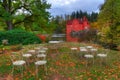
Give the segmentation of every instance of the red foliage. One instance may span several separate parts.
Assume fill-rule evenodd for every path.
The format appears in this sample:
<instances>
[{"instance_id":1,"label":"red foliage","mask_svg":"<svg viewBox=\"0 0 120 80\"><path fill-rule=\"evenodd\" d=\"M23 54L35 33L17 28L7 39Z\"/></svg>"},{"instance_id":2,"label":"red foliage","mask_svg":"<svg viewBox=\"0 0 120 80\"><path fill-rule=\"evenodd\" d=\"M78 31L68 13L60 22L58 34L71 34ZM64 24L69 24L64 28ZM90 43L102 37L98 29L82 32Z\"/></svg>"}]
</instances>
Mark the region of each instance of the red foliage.
<instances>
[{"instance_id":1,"label":"red foliage","mask_svg":"<svg viewBox=\"0 0 120 80\"><path fill-rule=\"evenodd\" d=\"M39 34L36 35L44 42L46 41L46 36Z\"/></svg>"}]
</instances>

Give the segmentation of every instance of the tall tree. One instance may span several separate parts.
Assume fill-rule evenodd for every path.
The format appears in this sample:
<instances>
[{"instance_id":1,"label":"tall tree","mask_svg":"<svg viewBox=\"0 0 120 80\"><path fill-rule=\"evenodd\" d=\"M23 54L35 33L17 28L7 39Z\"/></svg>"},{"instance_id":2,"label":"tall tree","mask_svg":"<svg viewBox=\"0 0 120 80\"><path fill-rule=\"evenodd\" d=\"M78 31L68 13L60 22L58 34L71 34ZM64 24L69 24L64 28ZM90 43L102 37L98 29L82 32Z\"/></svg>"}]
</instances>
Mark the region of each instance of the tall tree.
<instances>
[{"instance_id":1,"label":"tall tree","mask_svg":"<svg viewBox=\"0 0 120 80\"><path fill-rule=\"evenodd\" d=\"M92 12L90 16L90 21L92 22L96 22L97 20L98 13Z\"/></svg>"},{"instance_id":2,"label":"tall tree","mask_svg":"<svg viewBox=\"0 0 120 80\"><path fill-rule=\"evenodd\" d=\"M90 22L94 22L98 20L97 19L98 13L92 12L91 14L86 12L87 11L84 12L80 10L81 11L75 11L71 13L73 14L70 15L72 19L76 18L79 19L85 16L87 17L87 18Z\"/></svg>"},{"instance_id":3,"label":"tall tree","mask_svg":"<svg viewBox=\"0 0 120 80\"><path fill-rule=\"evenodd\" d=\"M105 3L101 6L101 10L98 17L98 21L100 25L100 30L102 34L100 35L102 35L101 40L102 41L107 43L111 45L108 47L110 47L114 44L118 45L116 44L120 43L119 41L120 39L120 5L119 7L120 3L120 0L105 0Z\"/></svg>"},{"instance_id":4,"label":"tall tree","mask_svg":"<svg viewBox=\"0 0 120 80\"><path fill-rule=\"evenodd\" d=\"M40 23L42 24L43 22L47 22L47 21L49 17L49 12L48 14L47 9L51 8L50 7L50 4L47 3L46 0L0 0L0 17L4 22L5 23L8 30L14 29L13 28L17 25L22 23L23 24L30 24L28 23L32 24L33 22L38 24Z\"/></svg>"}]
</instances>

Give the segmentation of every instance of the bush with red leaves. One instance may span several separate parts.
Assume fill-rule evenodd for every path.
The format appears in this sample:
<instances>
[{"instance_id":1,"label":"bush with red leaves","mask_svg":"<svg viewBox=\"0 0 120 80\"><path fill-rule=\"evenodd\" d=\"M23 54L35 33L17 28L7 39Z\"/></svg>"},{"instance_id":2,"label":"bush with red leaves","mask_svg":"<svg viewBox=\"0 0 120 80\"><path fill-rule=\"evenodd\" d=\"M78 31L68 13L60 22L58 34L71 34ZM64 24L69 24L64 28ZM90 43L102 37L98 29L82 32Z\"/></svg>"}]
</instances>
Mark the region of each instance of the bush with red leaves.
<instances>
[{"instance_id":1,"label":"bush with red leaves","mask_svg":"<svg viewBox=\"0 0 120 80\"><path fill-rule=\"evenodd\" d=\"M36 35L44 42L46 41L46 36L39 34Z\"/></svg>"}]
</instances>

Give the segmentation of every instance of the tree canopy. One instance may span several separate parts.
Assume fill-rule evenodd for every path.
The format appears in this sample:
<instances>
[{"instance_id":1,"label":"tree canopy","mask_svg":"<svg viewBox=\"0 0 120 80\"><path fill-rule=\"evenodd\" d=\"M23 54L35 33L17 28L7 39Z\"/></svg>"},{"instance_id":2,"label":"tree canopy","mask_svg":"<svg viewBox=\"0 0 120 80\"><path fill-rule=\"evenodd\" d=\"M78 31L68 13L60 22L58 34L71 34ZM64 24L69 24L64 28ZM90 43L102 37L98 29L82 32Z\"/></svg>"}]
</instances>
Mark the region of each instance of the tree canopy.
<instances>
[{"instance_id":1,"label":"tree canopy","mask_svg":"<svg viewBox=\"0 0 120 80\"><path fill-rule=\"evenodd\" d=\"M40 30L41 28L46 26L48 22L50 15L48 11L46 10L49 9L51 5L46 2L46 0L0 0L0 19L1 23L0 24L5 26L4 28L8 30L10 30L14 28L18 28L17 27L21 26L21 28L33 30Z\"/></svg>"},{"instance_id":2,"label":"tree canopy","mask_svg":"<svg viewBox=\"0 0 120 80\"><path fill-rule=\"evenodd\" d=\"M114 44L118 45L120 42L119 43L120 39L120 5L119 7L120 3L120 0L105 0L105 2L101 7L101 8L98 18L99 25L100 29L99 27L100 30L99 30L101 34L102 38L101 36L101 41L103 41L111 45Z\"/></svg>"},{"instance_id":3,"label":"tree canopy","mask_svg":"<svg viewBox=\"0 0 120 80\"><path fill-rule=\"evenodd\" d=\"M69 16L73 19L76 18L78 19L79 17L79 19L83 17L84 16L88 17L87 18L90 22L94 22L98 20L97 19L98 13L95 12L89 13L85 11L85 12L81 10L77 11L71 12L73 13Z\"/></svg>"}]
</instances>

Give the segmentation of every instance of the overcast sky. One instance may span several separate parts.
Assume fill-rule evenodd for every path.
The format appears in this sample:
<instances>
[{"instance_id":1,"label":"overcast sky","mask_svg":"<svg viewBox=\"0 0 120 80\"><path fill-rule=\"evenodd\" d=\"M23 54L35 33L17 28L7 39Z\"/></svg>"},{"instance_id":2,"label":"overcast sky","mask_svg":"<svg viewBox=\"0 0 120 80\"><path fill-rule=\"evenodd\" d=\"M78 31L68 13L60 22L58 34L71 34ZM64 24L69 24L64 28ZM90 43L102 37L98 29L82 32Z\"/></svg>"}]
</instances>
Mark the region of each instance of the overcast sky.
<instances>
[{"instance_id":1,"label":"overcast sky","mask_svg":"<svg viewBox=\"0 0 120 80\"><path fill-rule=\"evenodd\" d=\"M68 14L72 13L74 11L80 10L90 12L95 11L93 12L98 12L99 10L99 6L104 3L104 0L48 0L46 1L52 5L50 10L48 11L52 14L50 15L56 16L54 15Z\"/></svg>"}]
</instances>

